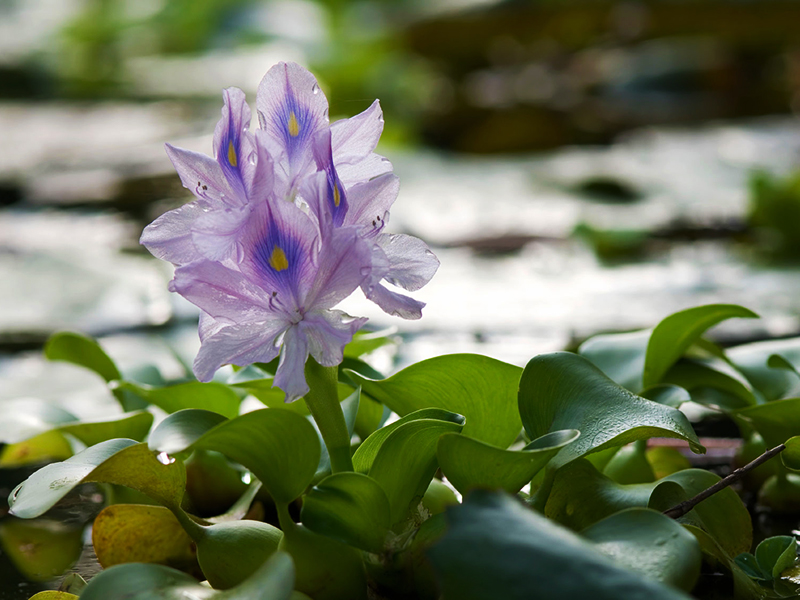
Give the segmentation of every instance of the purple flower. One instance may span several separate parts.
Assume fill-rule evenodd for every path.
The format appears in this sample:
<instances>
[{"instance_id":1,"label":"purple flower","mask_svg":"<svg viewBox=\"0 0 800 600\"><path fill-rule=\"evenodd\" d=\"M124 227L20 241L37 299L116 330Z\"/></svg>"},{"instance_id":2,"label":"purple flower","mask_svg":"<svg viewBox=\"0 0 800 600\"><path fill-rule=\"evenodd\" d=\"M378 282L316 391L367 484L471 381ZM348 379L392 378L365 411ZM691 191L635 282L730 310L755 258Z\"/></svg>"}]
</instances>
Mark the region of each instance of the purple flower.
<instances>
[{"instance_id":1,"label":"purple flower","mask_svg":"<svg viewBox=\"0 0 800 600\"><path fill-rule=\"evenodd\" d=\"M358 287L370 270L370 249L354 228L339 228L322 238L313 222L294 204L280 200L258 204L247 220L242 237L243 257L240 263L199 260L177 267L171 288L199 307L205 313L200 323L201 347L192 367L199 380L209 381L217 369L224 364L246 365L256 362L269 362L281 354L274 384L286 392L288 402L300 397L308 391L304 375L304 366L310 353L322 366L335 366L342 361L344 347L366 320L352 318L332 308Z\"/></svg>"},{"instance_id":2,"label":"purple flower","mask_svg":"<svg viewBox=\"0 0 800 600\"><path fill-rule=\"evenodd\" d=\"M192 368L200 381L208 381L223 364L245 365L280 358L274 382L292 401L308 392L303 369L309 355L327 368L341 363L344 347L367 319L351 317L333 307L359 287L386 312L406 318L419 318L424 304L384 287L384 280L408 290L420 289L434 275L439 263L422 241L407 235L392 235L382 232L400 187L389 162L374 152L384 124L378 101L360 115L329 125L327 101L310 72L293 63L279 63L266 74L259 87L257 102L260 129L250 132L251 113L242 91L231 87L223 93L224 104L213 140L214 158L167 145L167 152L184 184L197 199L156 219L144 231L140 241L156 256L177 265L170 288L202 309L199 328L201 347Z\"/></svg>"},{"instance_id":3,"label":"purple flower","mask_svg":"<svg viewBox=\"0 0 800 600\"><path fill-rule=\"evenodd\" d=\"M360 115L327 126L328 104L312 74L294 63L281 63L268 71L260 85L257 104L261 126L270 138L270 150L276 158L276 178L281 180L286 196L299 199L307 204L323 232L331 223L334 227L355 226L371 244L373 257L371 275L361 286L366 296L389 314L408 319L418 319L425 304L388 288L380 282L385 281L410 291L417 291L432 278L440 263L424 242L415 237L382 233L389 217L389 210L399 191L399 181L391 172L391 165L373 151L383 130L382 112L377 101Z\"/></svg>"}]
</instances>

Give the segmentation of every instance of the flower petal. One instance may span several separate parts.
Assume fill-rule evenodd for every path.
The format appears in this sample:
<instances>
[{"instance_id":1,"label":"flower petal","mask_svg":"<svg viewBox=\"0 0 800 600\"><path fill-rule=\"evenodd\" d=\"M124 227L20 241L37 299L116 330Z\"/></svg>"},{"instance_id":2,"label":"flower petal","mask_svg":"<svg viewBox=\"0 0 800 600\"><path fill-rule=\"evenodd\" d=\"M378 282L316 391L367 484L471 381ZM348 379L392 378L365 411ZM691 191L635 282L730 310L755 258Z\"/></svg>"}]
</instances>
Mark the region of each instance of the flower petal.
<instances>
[{"instance_id":1,"label":"flower petal","mask_svg":"<svg viewBox=\"0 0 800 600\"><path fill-rule=\"evenodd\" d=\"M389 282L410 291L418 290L428 283L439 267L439 261L433 253L423 241L415 237L401 234L381 234L375 238L375 242L383 250L389 261L389 271L384 277Z\"/></svg>"},{"instance_id":2,"label":"flower petal","mask_svg":"<svg viewBox=\"0 0 800 600\"><path fill-rule=\"evenodd\" d=\"M361 287L368 299L376 303L382 310L388 314L406 319L413 320L420 319L422 315L421 311L425 304L407 296L390 290L381 284L376 284L369 290L365 289L366 285Z\"/></svg>"},{"instance_id":3,"label":"flower petal","mask_svg":"<svg viewBox=\"0 0 800 600\"><path fill-rule=\"evenodd\" d=\"M192 240L192 227L196 220L204 214L203 206L200 202L194 201L163 214L145 228L139 241L157 258L168 261L176 265L184 264L202 258Z\"/></svg>"},{"instance_id":4,"label":"flower petal","mask_svg":"<svg viewBox=\"0 0 800 600\"><path fill-rule=\"evenodd\" d=\"M231 197L230 188L219 164L212 158L206 155L165 144L166 152L177 172L184 187L188 189L198 198L206 201L211 205L221 204Z\"/></svg>"},{"instance_id":5,"label":"flower petal","mask_svg":"<svg viewBox=\"0 0 800 600\"><path fill-rule=\"evenodd\" d=\"M320 201L320 206L326 205L326 213L330 215L334 227L340 227L343 223L348 210L348 202L344 186L339 180L334 164L331 146L331 135L329 129L323 128L316 135L313 144L313 153L318 170L326 173L326 184L323 197Z\"/></svg>"},{"instance_id":6,"label":"flower petal","mask_svg":"<svg viewBox=\"0 0 800 600\"><path fill-rule=\"evenodd\" d=\"M325 310L306 314L303 320L298 324L306 336L310 354L323 366L335 366L342 362L344 346L351 341L355 332L359 330L368 320L367 318L354 318L339 310Z\"/></svg>"},{"instance_id":7,"label":"flower petal","mask_svg":"<svg viewBox=\"0 0 800 600\"><path fill-rule=\"evenodd\" d=\"M276 200L256 207L249 221L245 241L245 257L241 264L242 271L246 273L251 280L255 281L287 311L292 312L301 309L305 297L313 282L316 272L315 260L319 234L311 219L294 203L282 200Z\"/></svg>"},{"instance_id":8,"label":"flower petal","mask_svg":"<svg viewBox=\"0 0 800 600\"><path fill-rule=\"evenodd\" d=\"M244 206L209 211L201 214L192 226L192 240L199 253L207 259L220 262L229 259L240 263L243 257L243 235L247 220L252 211L250 207Z\"/></svg>"},{"instance_id":9,"label":"flower petal","mask_svg":"<svg viewBox=\"0 0 800 600\"><path fill-rule=\"evenodd\" d=\"M278 387L286 393L286 403L291 402L305 395L309 390L305 377L305 366L308 356L308 342L304 333L299 327L293 326L288 329L283 337L282 349L281 351L279 365L276 371L272 387Z\"/></svg>"},{"instance_id":10,"label":"flower petal","mask_svg":"<svg viewBox=\"0 0 800 600\"><path fill-rule=\"evenodd\" d=\"M370 107L361 113L350 118L337 121L331 125L332 143L333 154L336 158L336 164L355 164L367 158L374 150L383 131L384 121L379 100L375 100Z\"/></svg>"},{"instance_id":11,"label":"flower petal","mask_svg":"<svg viewBox=\"0 0 800 600\"><path fill-rule=\"evenodd\" d=\"M232 323L269 320L283 317L271 307L268 295L263 289L240 272L214 261L200 260L176 268L174 279L170 283L171 290L178 293L212 317L219 319L225 319Z\"/></svg>"},{"instance_id":12,"label":"flower petal","mask_svg":"<svg viewBox=\"0 0 800 600\"><path fill-rule=\"evenodd\" d=\"M348 296L371 274L371 245L362 239L355 228L334 228L323 239L319 254L319 265L312 288L306 297L304 304L307 312L331 308Z\"/></svg>"},{"instance_id":13,"label":"flower petal","mask_svg":"<svg viewBox=\"0 0 800 600\"><path fill-rule=\"evenodd\" d=\"M251 112L246 100L244 92L238 88L232 87L223 91L224 105L222 109L222 116L215 129L213 146L217 161L233 193L233 202L245 203L246 199L244 170L247 165L252 166L248 154L254 150L253 144L244 144L251 119Z\"/></svg>"},{"instance_id":14,"label":"flower petal","mask_svg":"<svg viewBox=\"0 0 800 600\"><path fill-rule=\"evenodd\" d=\"M328 120L328 105L327 100L321 91L314 76L296 63L285 63L281 62L270 69L259 84L257 100L257 107L261 126L279 146L285 149L292 187L297 183L297 178L313 167L312 143L316 134L320 129L329 127Z\"/></svg>"},{"instance_id":15,"label":"flower petal","mask_svg":"<svg viewBox=\"0 0 800 600\"><path fill-rule=\"evenodd\" d=\"M389 215L389 210L396 199L399 192L399 180L394 174L386 174L370 181L356 185L348 191L350 206L349 210L344 220L344 225L355 225L361 227L361 234L368 238L377 235L384 227Z\"/></svg>"},{"instance_id":16,"label":"flower petal","mask_svg":"<svg viewBox=\"0 0 800 600\"><path fill-rule=\"evenodd\" d=\"M277 356L279 349L274 342L288 325L283 321L253 321L223 326L209 335L205 335L193 364L193 370L198 381L209 382L218 368L225 364L244 366L257 362L269 362Z\"/></svg>"},{"instance_id":17,"label":"flower petal","mask_svg":"<svg viewBox=\"0 0 800 600\"><path fill-rule=\"evenodd\" d=\"M349 190L351 186L368 181L376 177L392 172L393 166L389 160L382 156L375 153L372 153L363 160L353 164L336 162L336 155L334 155L338 175L340 180L345 186Z\"/></svg>"}]
</instances>

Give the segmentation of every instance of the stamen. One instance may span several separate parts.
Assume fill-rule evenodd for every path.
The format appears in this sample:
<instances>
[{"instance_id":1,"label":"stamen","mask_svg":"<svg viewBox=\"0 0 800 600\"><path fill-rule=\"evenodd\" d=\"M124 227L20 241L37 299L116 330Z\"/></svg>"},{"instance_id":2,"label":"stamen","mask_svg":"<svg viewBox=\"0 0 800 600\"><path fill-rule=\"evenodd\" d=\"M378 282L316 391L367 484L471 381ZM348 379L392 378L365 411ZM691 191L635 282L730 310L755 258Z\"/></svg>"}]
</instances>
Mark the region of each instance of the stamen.
<instances>
[{"instance_id":1,"label":"stamen","mask_svg":"<svg viewBox=\"0 0 800 600\"><path fill-rule=\"evenodd\" d=\"M283 250L279 246L275 245L271 254L269 261L270 266L274 269L279 272L284 270L288 268L289 266L288 260Z\"/></svg>"},{"instance_id":2,"label":"stamen","mask_svg":"<svg viewBox=\"0 0 800 600\"><path fill-rule=\"evenodd\" d=\"M237 167L238 162L236 152L232 141L230 140L228 150L228 161L232 167Z\"/></svg>"},{"instance_id":3,"label":"stamen","mask_svg":"<svg viewBox=\"0 0 800 600\"><path fill-rule=\"evenodd\" d=\"M296 137L300 134L300 126L298 121L294 112L292 111L290 114L288 122L288 131L291 137Z\"/></svg>"}]
</instances>

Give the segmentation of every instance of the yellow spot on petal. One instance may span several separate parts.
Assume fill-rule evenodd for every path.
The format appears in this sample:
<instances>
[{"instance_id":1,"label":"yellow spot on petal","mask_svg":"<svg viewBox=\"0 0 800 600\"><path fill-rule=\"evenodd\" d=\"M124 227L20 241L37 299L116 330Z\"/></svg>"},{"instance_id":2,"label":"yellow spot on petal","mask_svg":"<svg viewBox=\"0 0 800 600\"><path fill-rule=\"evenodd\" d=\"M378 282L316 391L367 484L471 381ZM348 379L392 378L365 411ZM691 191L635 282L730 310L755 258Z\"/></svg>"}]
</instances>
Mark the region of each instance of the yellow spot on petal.
<instances>
[{"instance_id":1,"label":"yellow spot on petal","mask_svg":"<svg viewBox=\"0 0 800 600\"><path fill-rule=\"evenodd\" d=\"M290 136L294 137L298 136L300 132L300 128L299 123L293 110L290 114L288 122L288 129Z\"/></svg>"},{"instance_id":2,"label":"yellow spot on petal","mask_svg":"<svg viewBox=\"0 0 800 600\"><path fill-rule=\"evenodd\" d=\"M289 266L288 260L284 252L280 247L276 245L273 250L269 259L269 263L275 270L279 272L284 270L288 268Z\"/></svg>"},{"instance_id":3,"label":"yellow spot on petal","mask_svg":"<svg viewBox=\"0 0 800 600\"><path fill-rule=\"evenodd\" d=\"M333 195L334 203L335 207L339 207L341 200L340 192L339 189L338 185L334 185L334 191Z\"/></svg>"},{"instance_id":4,"label":"yellow spot on petal","mask_svg":"<svg viewBox=\"0 0 800 600\"><path fill-rule=\"evenodd\" d=\"M230 140L228 150L228 161L232 167L237 167L238 162L236 152L232 141Z\"/></svg>"}]
</instances>

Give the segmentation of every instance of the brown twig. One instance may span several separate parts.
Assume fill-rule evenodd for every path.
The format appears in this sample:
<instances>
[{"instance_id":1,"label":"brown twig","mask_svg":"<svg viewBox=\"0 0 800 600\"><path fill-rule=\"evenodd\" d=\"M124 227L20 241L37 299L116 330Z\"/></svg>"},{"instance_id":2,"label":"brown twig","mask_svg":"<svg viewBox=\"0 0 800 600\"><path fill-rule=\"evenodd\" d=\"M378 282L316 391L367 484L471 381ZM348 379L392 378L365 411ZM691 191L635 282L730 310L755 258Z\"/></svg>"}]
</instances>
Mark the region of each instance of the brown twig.
<instances>
[{"instance_id":1,"label":"brown twig","mask_svg":"<svg viewBox=\"0 0 800 600\"><path fill-rule=\"evenodd\" d=\"M671 518L676 519L684 515L690 511L699 503L732 484L743 477L747 472L759 466L780 453L786 448L784 444L780 444L774 448L768 450L758 457L746 465L735 470L712 486L693 497L686 500L663 512L663 514Z\"/></svg>"}]
</instances>

